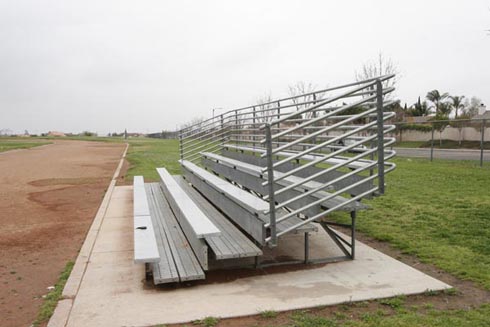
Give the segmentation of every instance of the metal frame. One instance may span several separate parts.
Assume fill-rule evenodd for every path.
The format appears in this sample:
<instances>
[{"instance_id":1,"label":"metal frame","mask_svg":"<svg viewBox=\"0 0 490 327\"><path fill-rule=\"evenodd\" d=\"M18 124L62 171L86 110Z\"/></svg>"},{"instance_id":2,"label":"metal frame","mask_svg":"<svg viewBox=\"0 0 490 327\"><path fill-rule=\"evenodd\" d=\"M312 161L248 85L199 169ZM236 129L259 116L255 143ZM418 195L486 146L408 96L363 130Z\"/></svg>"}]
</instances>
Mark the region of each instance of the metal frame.
<instances>
[{"instance_id":1,"label":"metal frame","mask_svg":"<svg viewBox=\"0 0 490 327\"><path fill-rule=\"evenodd\" d=\"M394 113L385 110L395 102L386 98L395 88L384 88L382 84L395 76L387 75L322 90L228 111L220 115L182 129L179 133L181 159L200 164L203 153L220 153L223 149L249 152L255 156L264 159L261 171L262 186L268 191L262 198L269 202L268 217L269 223L264 225L269 235L264 241L271 247L277 246L281 236L294 231L311 222L319 222L324 229L346 256L341 258L329 258L324 260L355 259L355 231L356 211L350 211L351 224L339 224L323 220L329 213L340 210L348 204L356 203L367 197L383 195L385 191L385 175L396 168L395 164L387 161L396 154L389 146L395 142L395 138L386 136L396 127L385 123L394 117ZM317 208L323 201L351 192L351 197L336 207L324 209L311 216L311 208ZM279 196L285 192L300 187L310 181L317 181L321 185L292 197ZM276 227L278 223L292 217L302 217L301 222L279 232ZM351 241L345 240L331 227L340 226L351 229ZM300 177L296 183L277 189L277 183L288 176ZM305 234L305 262L309 262L308 238ZM278 218L277 211L285 209L289 211ZM222 176L231 181L233 176ZM354 189L364 190L353 194ZM285 172L284 167L293 167ZM329 179L325 176L336 176ZM314 173L309 174L314 167Z\"/></svg>"}]
</instances>

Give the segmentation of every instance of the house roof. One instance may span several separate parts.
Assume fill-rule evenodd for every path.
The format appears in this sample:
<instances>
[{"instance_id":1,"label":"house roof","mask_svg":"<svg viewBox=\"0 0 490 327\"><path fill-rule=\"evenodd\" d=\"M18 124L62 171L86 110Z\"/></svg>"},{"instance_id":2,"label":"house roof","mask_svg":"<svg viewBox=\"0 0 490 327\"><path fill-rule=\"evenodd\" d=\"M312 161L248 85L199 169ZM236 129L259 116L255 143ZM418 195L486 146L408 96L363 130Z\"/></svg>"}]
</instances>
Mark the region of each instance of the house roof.
<instances>
[{"instance_id":1,"label":"house roof","mask_svg":"<svg viewBox=\"0 0 490 327\"><path fill-rule=\"evenodd\" d=\"M472 118L477 119L490 119L490 110L485 111L483 114L481 114L476 115Z\"/></svg>"}]
</instances>

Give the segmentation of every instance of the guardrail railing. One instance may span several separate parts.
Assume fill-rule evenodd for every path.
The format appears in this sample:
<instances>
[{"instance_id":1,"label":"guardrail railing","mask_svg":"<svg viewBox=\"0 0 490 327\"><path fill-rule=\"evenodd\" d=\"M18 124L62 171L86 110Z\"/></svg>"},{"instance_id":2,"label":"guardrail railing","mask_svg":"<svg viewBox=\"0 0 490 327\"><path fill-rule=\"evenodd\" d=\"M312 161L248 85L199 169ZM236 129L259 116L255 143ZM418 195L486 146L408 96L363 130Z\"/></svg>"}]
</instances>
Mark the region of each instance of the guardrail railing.
<instances>
[{"instance_id":1,"label":"guardrail railing","mask_svg":"<svg viewBox=\"0 0 490 327\"><path fill-rule=\"evenodd\" d=\"M321 219L330 213L365 197L384 194L384 175L395 168L395 164L387 161L395 155L394 151L388 148L395 142L395 138L386 136L394 131L395 126L387 123L395 115L387 109L395 102L387 97L395 88L383 86L395 75L387 75L363 81L348 84L232 110L182 129L179 133L181 159L199 163L202 152L219 152L225 147L245 151L265 159L267 164L262 167L263 186L267 186L268 193L262 197L269 202L269 210L265 213L270 219L266 226L270 231L267 243L272 246L276 246L278 237L295 230L306 224ZM343 196L350 190L366 183L373 187L315 215L309 216L303 214L309 209L337 196ZM320 180L332 171L342 171L344 175L322 183L316 187L282 202L277 202L277 196L291 189L297 189L308 182ZM290 176L304 176L305 170L311 167L323 168L312 174L282 188L276 188L278 183ZM303 217L301 222L278 232L276 225L292 217ZM360 176L356 182L331 192L331 186L354 176ZM289 205L312 195L316 200L293 210ZM280 174L274 174L290 161L296 163L296 168Z\"/></svg>"}]
</instances>

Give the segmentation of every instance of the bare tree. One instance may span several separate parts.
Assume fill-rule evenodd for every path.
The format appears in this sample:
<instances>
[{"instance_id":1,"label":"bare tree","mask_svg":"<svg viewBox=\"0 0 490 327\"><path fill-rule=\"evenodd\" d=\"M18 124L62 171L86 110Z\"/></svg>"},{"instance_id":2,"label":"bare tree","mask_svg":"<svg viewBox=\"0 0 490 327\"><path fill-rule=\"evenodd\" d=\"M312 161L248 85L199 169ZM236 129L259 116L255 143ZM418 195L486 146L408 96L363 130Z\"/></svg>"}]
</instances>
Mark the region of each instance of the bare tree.
<instances>
[{"instance_id":1,"label":"bare tree","mask_svg":"<svg viewBox=\"0 0 490 327\"><path fill-rule=\"evenodd\" d=\"M186 123L185 123L180 126L180 130L187 132L191 131L191 126L193 133L190 135L193 135L200 132L203 126L202 126L205 119L202 117L197 117Z\"/></svg>"},{"instance_id":2,"label":"bare tree","mask_svg":"<svg viewBox=\"0 0 490 327\"><path fill-rule=\"evenodd\" d=\"M395 74L399 74L399 71L397 67L394 63L391 58L387 58L380 52L375 60L371 60L364 63L360 71L355 71L355 77L357 81L361 81L381 76ZM395 77L383 82L383 88L393 87L397 81L396 75Z\"/></svg>"},{"instance_id":3,"label":"bare tree","mask_svg":"<svg viewBox=\"0 0 490 327\"><path fill-rule=\"evenodd\" d=\"M261 123L265 123L273 120L278 111L278 107L277 103L273 103L272 97L270 93L268 93L258 98L256 102L258 104L255 119L256 122Z\"/></svg>"},{"instance_id":4,"label":"bare tree","mask_svg":"<svg viewBox=\"0 0 490 327\"><path fill-rule=\"evenodd\" d=\"M324 99L326 95L326 92L315 92L319 88L311 82L300 81L296 83L288 86L288 92L290 97L296 97L291 100L295 104L297 111L302 110L316 104L320 100ZM309 112L304 115L304 118L307 119L311 118L316 114L313 112Z\"/></svg>"}]
</instances>

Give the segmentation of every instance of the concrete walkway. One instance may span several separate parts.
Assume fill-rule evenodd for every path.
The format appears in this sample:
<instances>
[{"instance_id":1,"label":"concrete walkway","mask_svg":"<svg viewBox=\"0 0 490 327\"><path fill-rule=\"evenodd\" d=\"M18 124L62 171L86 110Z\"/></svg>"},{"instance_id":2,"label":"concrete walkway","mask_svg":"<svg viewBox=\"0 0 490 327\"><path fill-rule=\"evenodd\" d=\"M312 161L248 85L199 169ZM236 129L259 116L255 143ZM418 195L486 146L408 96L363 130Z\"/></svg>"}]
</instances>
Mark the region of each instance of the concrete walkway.
<instances>
[{"instance_id":1,"label":"concrete walkway","mask_svg":"<svg viewBox=\"0 0 490 327\"><path fill-rule=\"evenodd\" d=\"M241 271L241 278L235 278L237 272L229 271L208 273L208 281L178 286L155 287L145 281L144 265L133 264L132 223L132 186L114 187L108 198L104 212L99 221L89 233L87 240L92 246L84 246L78 259L83 263L72 275L63 293L66 299L60 302L48 326L147 326L191 321L209 316L224 318L257 314L265 310L281 311L325 305L331 305L349 301L358 301L407 294L423 293L427 290L440 290L451 287L361 243L357 243L357 260L317 266L304 269L300 266L287 271L274 269L258 275ZM323 256L334 248L324 233L317 233L311 239L313 257ZM302 240L301 235L292 235L282 243L291 245ZM288 250L288 255L296 255Z\"/></svg>"}]
</instances>

